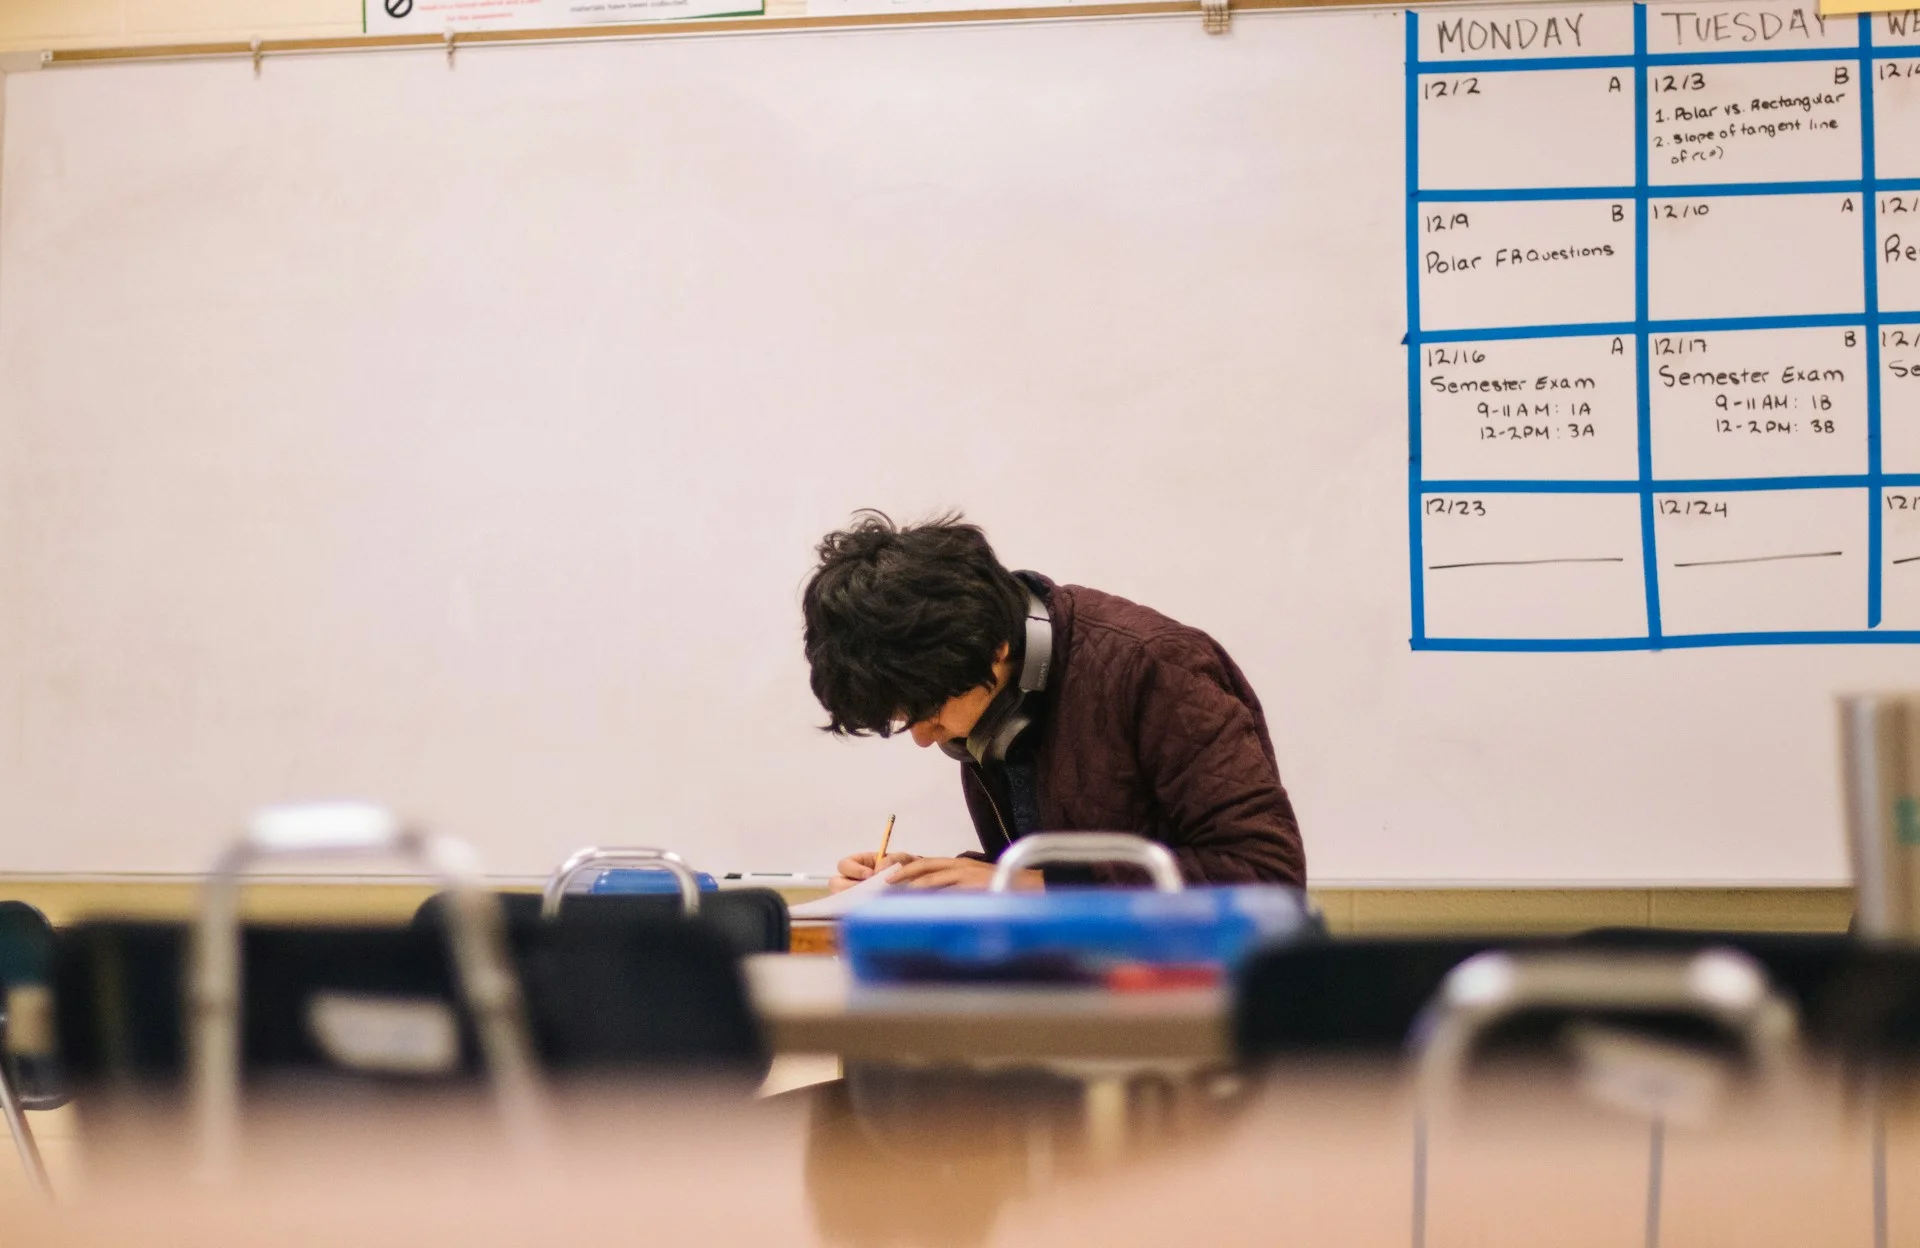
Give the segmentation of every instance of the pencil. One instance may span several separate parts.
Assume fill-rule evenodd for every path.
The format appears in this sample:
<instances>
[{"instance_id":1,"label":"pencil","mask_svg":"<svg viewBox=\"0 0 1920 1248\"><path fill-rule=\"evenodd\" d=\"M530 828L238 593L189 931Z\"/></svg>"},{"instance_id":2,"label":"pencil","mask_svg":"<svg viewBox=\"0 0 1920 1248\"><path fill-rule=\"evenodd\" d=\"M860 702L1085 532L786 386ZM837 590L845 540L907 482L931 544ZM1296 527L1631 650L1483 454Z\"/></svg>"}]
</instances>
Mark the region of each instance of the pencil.
<instances>
[{"instance_id":1,"label":"pencil","mask_svg":"<svg viewBox=\"0 0 1920 1248\"><path fill-rule=\"evenodd\" d=\"M883 836L882 843L876 857L874 872L877 875L881 869L882 862L887 852L896 817L896 815L890 815Z\"/></svg>"}]
</instances>

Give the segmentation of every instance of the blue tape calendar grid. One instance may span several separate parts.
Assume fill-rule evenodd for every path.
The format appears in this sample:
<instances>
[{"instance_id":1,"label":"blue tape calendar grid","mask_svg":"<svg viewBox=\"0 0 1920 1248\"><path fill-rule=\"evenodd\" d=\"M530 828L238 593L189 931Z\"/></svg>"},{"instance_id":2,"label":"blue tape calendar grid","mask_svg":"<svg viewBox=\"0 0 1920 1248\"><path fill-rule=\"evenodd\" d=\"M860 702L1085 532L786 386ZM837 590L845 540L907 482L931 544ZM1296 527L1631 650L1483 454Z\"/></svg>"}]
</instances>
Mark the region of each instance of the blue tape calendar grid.
<instances>
[{"instance_id":1,"label":"blue tape calendar grid","mask_svg":"<svg viewBox=\"0 0 1920 1248\"><path fill-rule=\"evenodd\" d=\"M1920 311L1882 312L1878 307L1877 193L1920 190L1920 178L1879 179L1875 172L1874 62L1920 57L1920 46L1874 47L1870 15L1859 15L1857 49L1791 49L1726 53L1648 54L1644 4L1634 7L1634 55L1425 62L1420 57L1418 12L1405 12L1409 487L1411 642L1414 649L1469 651L1617 651L1751 645L1920 643L1920 630L1882 630L1883 495L1886 487L1920 487L1920 474L1885 473L1881 457L1880 328L1889 325L1920 325ZM1751 329L1861 326L1866 351L1868 456L1865 474L1750 478L1664 479L1654 476L1651 464L1649 335ZM1425 496L1455 492L1551 494L1637 494L1640 502L1647 625L1644 635L1588 638L1431 638L1426 632L1422 511ZM1612 334L1636 338L1638 471L1636 480L1437 480L1424 477L1421 453L1423 348L1430 344ZM1653 507L1656 493L1863 488L1868 502L1868 580L1863 630L1672 634L1662 630ZM1423 204L1629 198L1636 203L1635 321L1421 331L1418 232ZM1656 320L1649 317L1647 215L1650 200L1849 192L1863 196L1864 311L1845 314ZM1862 175L1858 180L1652 185L1648 174L1647 71L1660 66L1851 60L1858 66L1862 116ZM1636 178L1633 186L1487 189L1424 189L1419 182L1419 94L1421 73L1472 74L1631 67L1635 76Z\"/></svg>"},{"instance_id":2,"label":"blue tape calendar grid","mask_svg":"<svg viewBox=\"0 0 1920 1248\"><path fill-rule=\"evenodd\" d=\"M1880 627L1882 617L1883 536L1881 438L1880 354L1879 331L1877 195L1874 78L1871 16L1863 13L1858 17L1859 69L1862 118L1861 138L1862 158L1863 301L1866 317L1863 335L1866 356L1869 532L1867 625L1871 629Z\"/></svg>"},{"instance_id":3,"label":"blue tape calendar grid","mask_svg":"<svg viewBox=\"0 0 1920 1248\"><path fill-rule=\"evenodd\" d=\"M1646 641L1650 647L1657 646L1662 638L1651 450L1649 339L1648 205L1649 175L1649 149L1647 129L1646 9L1643 3L1633 5L1635 128L1635 277L1636 401L1638 492L1641 532L1643 589L1646 618Z\"/></svg>"},{"instance_id":4,"label":"blue tape calendar grid","mask_svg":"<svg viewBox=\"0 0 1920 1248\"><path fill-rule=\"evenodd\" d=\"M1418 80L1416 68L1419 63L1418 18L1413 10L1405 12L1405 63L1408 69L1404 131L1407 198L1406 215L1407 244L1408 388L1409 454L1408 458L1411 596L1411 644L1418 649L1425 644L1424 566L1422 520L1421 408L1422 400L1418 249L1419 203Z\"/></svg>"}]
</instances>

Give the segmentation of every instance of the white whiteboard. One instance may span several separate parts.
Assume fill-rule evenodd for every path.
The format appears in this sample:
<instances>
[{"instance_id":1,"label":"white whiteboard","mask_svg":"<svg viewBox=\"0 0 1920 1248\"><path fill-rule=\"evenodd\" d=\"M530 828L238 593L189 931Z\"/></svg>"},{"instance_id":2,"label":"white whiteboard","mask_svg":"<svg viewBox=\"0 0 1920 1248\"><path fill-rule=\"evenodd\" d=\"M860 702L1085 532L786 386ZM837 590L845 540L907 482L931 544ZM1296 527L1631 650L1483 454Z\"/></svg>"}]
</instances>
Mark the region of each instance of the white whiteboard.
<instances>
[{"instance_id":1,"label":"white whiteboard","mask_svg":"<svg viewBox=\"0 0 1920 1248\"><path fill-rule=\"evenodd\" d=\"M63 69L9 77L0 207L0 740L0 871L194 871L256 802L342 793L380 798L476 841L493 871L531 876L583 843L666 843L708 869L822 869L900 815L896 847L941 853L972 845L951 764L901 741L836 743L814 731L796 605L816 537L864 504L909 516L957 505L988 527L1009 563L1135 597L1216 634L1264 697L1317 882L1833 882L1844 876L1830 695L1841 688L1915 682L1915 656L1901 647L1574 654L1415 653L1409 648L1402 16L1352 13L1238 16L1224 38L1190 21L1097 21L465 50L283 59Z\"/></svg>"}]
</instances>

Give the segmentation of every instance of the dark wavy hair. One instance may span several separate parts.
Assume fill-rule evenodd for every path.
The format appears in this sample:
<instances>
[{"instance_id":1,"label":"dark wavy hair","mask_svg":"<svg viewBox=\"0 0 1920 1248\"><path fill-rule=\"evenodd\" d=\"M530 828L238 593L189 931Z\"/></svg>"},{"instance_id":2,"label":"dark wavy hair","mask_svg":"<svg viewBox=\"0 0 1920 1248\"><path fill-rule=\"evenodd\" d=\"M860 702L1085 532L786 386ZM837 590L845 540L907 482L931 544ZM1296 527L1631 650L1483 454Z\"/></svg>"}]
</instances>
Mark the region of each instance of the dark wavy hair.
<instances>
[{"instance_id":1,"label":"dark wavy hair","mask_svg":"<svg viewBox=\"0 0 1920 1248\"><path fill-rule=\"evenodd\" d=\"M819 563L803 592L805 654L811 667L811 688L830 718L823 730L842 736L887 735L902 717L910 724L933 716L948 699L994 682L993 665L1001 644L1020 650L1028 590L998 559L982 531L955 512L901 527L880 511L862 510L848 528L827 534L817 546Z\"/></svg>"}]
</instances>

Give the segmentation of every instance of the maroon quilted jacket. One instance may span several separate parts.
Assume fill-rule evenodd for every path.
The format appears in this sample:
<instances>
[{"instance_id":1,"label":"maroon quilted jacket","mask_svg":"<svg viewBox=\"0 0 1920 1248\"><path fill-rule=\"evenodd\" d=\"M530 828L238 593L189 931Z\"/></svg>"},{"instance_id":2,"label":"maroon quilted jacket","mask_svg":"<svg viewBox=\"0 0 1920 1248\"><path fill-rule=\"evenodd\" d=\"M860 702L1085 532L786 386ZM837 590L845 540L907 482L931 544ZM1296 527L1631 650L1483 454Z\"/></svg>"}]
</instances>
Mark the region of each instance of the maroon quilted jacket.
<instances>
[{"instance_id":1,"label":"maroon quilted jacket","mask_svg":"<svg viewBox=\"0 0 1920 1248\"><path fill-rule=\"evenodd\" d=\"M1128 600L1084 587L1043 582L1054 631L1053 658L1039 721L1035 762L1040 825L1046 831L1123 831L1143 834L1172 848L1189 883L1271 882L1305 885L1306 865L1298 824L1282 781L1260 703L1242 673L1220 645L1204 633ZM963 762L963 791L986 857L997 860L1015 824L977 764ZM1129 883L1143 877L1123 868L1094 868L1096 879Z\"/></svg>"}]
</instances>

